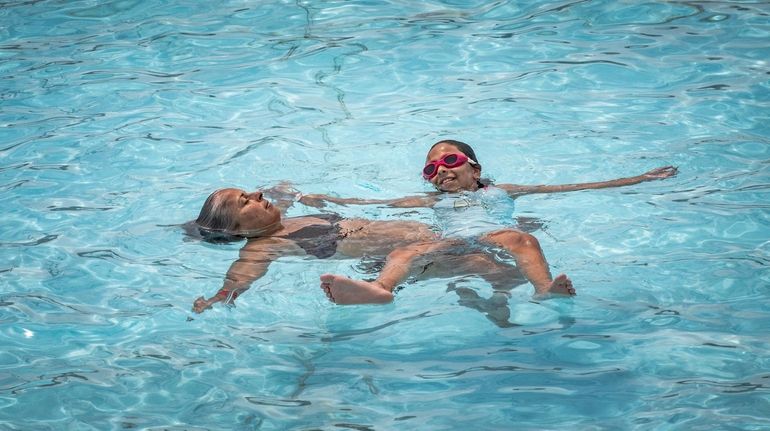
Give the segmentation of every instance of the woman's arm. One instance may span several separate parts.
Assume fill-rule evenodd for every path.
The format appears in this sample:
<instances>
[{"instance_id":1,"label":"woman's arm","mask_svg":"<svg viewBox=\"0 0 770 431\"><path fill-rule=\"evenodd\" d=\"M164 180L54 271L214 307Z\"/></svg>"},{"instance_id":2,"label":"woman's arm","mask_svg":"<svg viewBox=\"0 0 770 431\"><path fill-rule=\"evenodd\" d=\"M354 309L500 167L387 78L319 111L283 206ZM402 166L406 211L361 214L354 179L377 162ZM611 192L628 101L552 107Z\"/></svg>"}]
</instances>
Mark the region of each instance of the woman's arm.
<instances>
[{"instance_id":1,"label":"woman's arm","mask_svg":"<svg viewBox=\"0 0 770 431\"><path fill-rule=\"evenodd\" d=\"M224 302L228 304L233 304L236 298L249 289L252 283L263 276L266 272L269 265L274 259L285 253L286 247L285 241L265 238L265 239L248 240L246 245L240 250L239 257L230 267L227 273L221 289L213 296L207 299L201 296L194 301L192 310L197 313L201 313L217 302Z\"/></svg>"},{"instance_id":2,"label":"woman's arm","mask_svg":"<svg viewBox=\"0 0 770 431\"><path fill-rule=\"evenodd\" d=\"M502 184L496 186L504 190L513 197L529 194L542 193L549 193L564 192L625 186L637 184L648 181L658 180L668 178L676 175L678 171L678 167L668 166L657 168L637 176L597 182L557 185L536 185L530 186L524 185Z\"/></svg>"}]
</instances>

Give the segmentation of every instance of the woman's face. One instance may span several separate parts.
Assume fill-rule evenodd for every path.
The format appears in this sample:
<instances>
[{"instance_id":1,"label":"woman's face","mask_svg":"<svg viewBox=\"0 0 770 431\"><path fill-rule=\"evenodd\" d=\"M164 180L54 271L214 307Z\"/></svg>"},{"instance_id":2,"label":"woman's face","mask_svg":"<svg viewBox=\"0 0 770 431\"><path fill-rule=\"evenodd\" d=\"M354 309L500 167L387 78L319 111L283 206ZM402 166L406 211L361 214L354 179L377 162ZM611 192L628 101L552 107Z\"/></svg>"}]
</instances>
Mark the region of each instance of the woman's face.
<instances>
[{"instance_id":1,"label":"woman's face","mask_svg":"<svg viewBox=\"0 0 770 431\"><path fill-rule=\"evenodd\" d=\"M467 162L460 166L453 168L448 168L445 166L438 166L436 175L429 180L437 189L445 192L470 191L474 191L478 189L478 181L480 177L480 168ZM440 143L432 148L429 152L426 158L426 163L441 159L444 155L453 153L462 154L462 152L454 145L447 143Z\"/></svg>"},{"instance_id":2,"label":"woman's face","mask_svg":"<svg viewBox=\"0 0 770 431\"><path fill-rule=\"evenodd\" d=\"M220 193L220 199L232 218L231 229L234 233L238 233L247 236L255 236L264 233L273 229L280 223L281 215L280 210L263 197L262 192L256 191L251 194L239 189L223 189Z\"/></svg>"}]
</instances>

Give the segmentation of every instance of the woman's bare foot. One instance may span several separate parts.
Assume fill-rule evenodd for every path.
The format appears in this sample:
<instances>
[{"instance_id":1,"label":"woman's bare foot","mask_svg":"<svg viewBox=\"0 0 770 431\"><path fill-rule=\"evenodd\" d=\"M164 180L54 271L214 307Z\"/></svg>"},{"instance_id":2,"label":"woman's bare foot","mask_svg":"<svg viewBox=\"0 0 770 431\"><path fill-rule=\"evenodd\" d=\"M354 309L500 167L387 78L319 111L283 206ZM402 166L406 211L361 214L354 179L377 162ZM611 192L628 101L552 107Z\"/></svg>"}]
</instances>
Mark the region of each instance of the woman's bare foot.
<instances>
[{"instance_id":1,"label":"woman's bare foot","mask_svg":"<svg viewBox=\"0 0 770 431\"><path fill-rule=\"evenodd\" d=\"M546 289L540 290L536 293L535 297L538 299L546 299L553 296L574 296L576 293L571 280L565 274L561 274L556 277Z\"/></svg>"},{"instance_id":2,"label":"woman's bare foot","mask_svg":"<svg viewBox=\"0 0 770 431\"><path fill-rule=\"evenodd\" d=\"M393 301L393 294L389 291L375 282L369 282L361 280L354 280L343 276L331 274L324 274L320 276L321 287L332 302L342 305L359 304L384 304Z\"/></svg>"}]
</instances>

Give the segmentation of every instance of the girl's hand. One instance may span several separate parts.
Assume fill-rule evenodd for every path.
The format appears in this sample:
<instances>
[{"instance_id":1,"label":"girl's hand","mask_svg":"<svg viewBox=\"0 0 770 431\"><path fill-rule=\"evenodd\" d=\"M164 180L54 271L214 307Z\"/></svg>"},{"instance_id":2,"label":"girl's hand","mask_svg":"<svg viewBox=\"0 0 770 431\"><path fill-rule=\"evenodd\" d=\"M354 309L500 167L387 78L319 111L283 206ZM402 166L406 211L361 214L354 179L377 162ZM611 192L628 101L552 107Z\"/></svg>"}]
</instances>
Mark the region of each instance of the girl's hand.
<instances>
[{"instance_id":1,"label":"girl's hand","mask_svg":"<svg viewBox=\"0 0 770 431\"><path fill-rule=\"evenodd\" d=\"M299 202L307 206L318 208L323 208L326 206L326 202L327 198L320 195L311 194L309 195L300 195Z\"/></svg>"},{"instance_id":2,"label":"girl's hand","mask_svg":"<svg viewBox=\"0 0 770 431\"><path fill-rule=\"evenodd\" d=\"M647 180L652 180L663 179L668 178L674 176L678 173L678 168L673 166L667 166L654 169L641 175L643 177Z\"/></svg>"},{"instance_id":3,"label":"girl's hand","mask_svg":"<svg viewBox=\"0 0 770 431\"><path fill-rule=\"evenodd\" d=\"M297 190L288 182L281 182L274 186L269 188L263 189L263 192L274 199L283 199L294 200L302 194Z\"/></svg>"}]
</instances>

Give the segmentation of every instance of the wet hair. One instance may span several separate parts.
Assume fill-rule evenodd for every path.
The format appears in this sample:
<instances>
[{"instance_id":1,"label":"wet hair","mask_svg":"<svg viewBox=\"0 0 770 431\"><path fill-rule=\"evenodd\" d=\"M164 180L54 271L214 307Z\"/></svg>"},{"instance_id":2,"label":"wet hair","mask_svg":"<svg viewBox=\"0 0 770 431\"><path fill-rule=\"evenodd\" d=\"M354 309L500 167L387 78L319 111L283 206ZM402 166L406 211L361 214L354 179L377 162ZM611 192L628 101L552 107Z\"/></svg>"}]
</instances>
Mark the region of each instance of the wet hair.
<instances>
[{"instance_id":1,"label":"wet hair","mask_svg":"<svg viewBox=\"0 0 770 431\"><path fill-rule=\"evenodd\" d=\"M472 147L465 143L460 141L449 139L445 139L437 142L431 146L428 152L430 152L432 149L441 144L447 144L451 145L455 147L462 153L470 159L475 162L475 167L480 171L482 167ZM493 181L486 179L481 179L477 181L478 188L483 188L491 184Z\"/></svg>"},{"instance_id":2,"label":"wet hair","mask_svg":"<svg viewBox=\"0 0 770 431\"><path fill-rule=\"evenodd\" d=\"M244 237L234 233L235 229L231 210L225 206L221 196L222 188L210 194L204 203L196 220L188 222L183 225L184 230L189 236L209 242L216 243L232 242L244 239Z\"/></svg>"}]
</instances>

